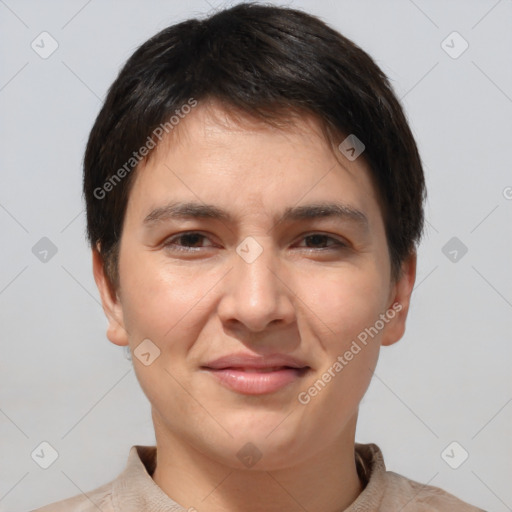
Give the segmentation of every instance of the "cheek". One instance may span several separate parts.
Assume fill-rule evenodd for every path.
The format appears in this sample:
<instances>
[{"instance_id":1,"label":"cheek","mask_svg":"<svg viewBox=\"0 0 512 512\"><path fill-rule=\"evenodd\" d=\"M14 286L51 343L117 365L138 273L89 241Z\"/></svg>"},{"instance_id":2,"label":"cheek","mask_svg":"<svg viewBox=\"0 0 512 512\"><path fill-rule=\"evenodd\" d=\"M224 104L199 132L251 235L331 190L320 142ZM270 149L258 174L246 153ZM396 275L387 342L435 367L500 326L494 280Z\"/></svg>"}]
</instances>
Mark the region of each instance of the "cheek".
<instances>
[{"instance_id":1,"label":"cheek","mask_svg":"<svg viewBox=\"0 0 512 512\"><path fill-rule=\"evenodd\" d=\"M376 269L370 272L367 266L363 269L351 268L337 270L333 269L326 269L324 273L316 272L314 276L302 279L300 298L309 309L307 316L313 319L319 327L319 334L323 333L337 345L348 343L362 331L374 323L385 306L384 282Z\"/></svg>"},{"instance_id":2,"label":"cheek","mask_svg":"<svg viewBox=\"0 0 512 512\"><path fill-rule=\"evenodd\" d=\"M143 338L149 338L161 347L165 346L166 350L186 350L193 342L193 330L201 327L201 317L206 314L204 309L208 307L208 295L222 277L222 272L200 270L193 266L178 266L163 262L159 255L147 254L139 258L129 255L124 258L123 279L121 283L122 291L123 317L132 345L137 345ZM179 338L180 342L178 348L172 341Z\"/></svg>"},{"instance_id":3,"label":"cheek","mask_svg":"<svg viewBox=\"0 0 512 512\"><path fill-rule=\"evenodd\" d=\"M333 414L355 408L365 392L378 359L381 331L375 332L374 327L383 309L385 302L382 279L378 273L352 271L339 274L339 278L333 278L333 272L330 268L329 278L310 280L304 290L309 290L307 304L309 308L307 315L310 320L313 338L317 340L320 350L321 368L316 368L317 372L314 378L309 384L315 387L309 397L314 404L312 410L320 404L337 404Z\"/></svg>"}]
</instances>

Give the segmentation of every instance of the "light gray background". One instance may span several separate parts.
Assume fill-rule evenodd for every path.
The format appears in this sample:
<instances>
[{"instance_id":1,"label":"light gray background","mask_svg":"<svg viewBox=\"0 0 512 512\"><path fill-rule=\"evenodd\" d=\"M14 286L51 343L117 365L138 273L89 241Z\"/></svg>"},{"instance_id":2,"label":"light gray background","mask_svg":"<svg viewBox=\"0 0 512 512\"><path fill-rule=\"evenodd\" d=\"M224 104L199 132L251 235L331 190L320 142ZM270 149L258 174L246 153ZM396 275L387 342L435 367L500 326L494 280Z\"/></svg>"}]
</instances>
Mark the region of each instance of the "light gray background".
<instances>
[{"instance_id":1,"label":"light gray background","mask_svg":"<svg viewBox=\"0 0 512 512\"><path fill-rule=\"evenodd\" d=\"M511 266L512 184L510 157L512 134L512 1L343 0L339 1L299 0L287 3L318 15L371 54L389 76L405 106L424 161L428 187L427 232L419 251L419 268L406 335L397 345L383 349L377 371L361 407L356 441L376 443L382 448L388 468L415 480L440 487L488 511L512 511L512 397L510 364L512 353L512 270ZM106 92L121 66L139 44L168 25L225 4L213 0L165 1L46 1L0 0L0 181L1 272L0 277L0 511L20 512L90 490L114 478L123 469L131 444L154 444L150 410L123 350L109 343L105 335L106 323L92 275L90 254L84 238L85 221L81 196L81 164L86 138ZM57 461L44 471L31 459L31 452L44 440L59 452ZM60 46L48 59L42 59L30 46L42 31L48 31ZM455 30L469 43L469 48L455 60L444 51L440 43ZM454 440L470 454L458 469L450 468L440 454ZM57 246L58 253L44 264L31 252L34 245L45 235ZM468 247L468 253L453 263L441 250L454 235ZM461 42L448 40L456 52Z\"/></svg>"}]
</instances>

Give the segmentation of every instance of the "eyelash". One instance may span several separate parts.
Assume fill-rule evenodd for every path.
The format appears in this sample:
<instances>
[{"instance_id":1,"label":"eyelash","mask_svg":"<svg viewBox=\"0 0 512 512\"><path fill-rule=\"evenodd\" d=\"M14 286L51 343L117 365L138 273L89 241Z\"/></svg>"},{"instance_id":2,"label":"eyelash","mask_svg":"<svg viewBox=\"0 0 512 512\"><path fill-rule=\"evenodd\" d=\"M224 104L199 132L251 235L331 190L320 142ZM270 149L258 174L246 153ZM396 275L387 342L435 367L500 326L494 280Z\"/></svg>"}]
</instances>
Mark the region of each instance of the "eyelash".
<instances>
[{"instance_id":1,"label":"eyelash","mask_svg":"<svg viewBox=\"0 0 512 512\"><path fill-rule=\"evenodd\" d=\"M190 252L197 253L198 250L203 249L200 247L189 247L179 246L174 243L177 240L192 235L197 235L204 238L208 237L197 231L191 231L189 232L184 232L174 236L166 241L163 245L165 247L178 252ZM322 233L312 233L301 237L304 239L319 236L334 242L336 242L329 247L317 248L304 247L304 249L311 251L340 250L348 247L348 245L329 235Z\"/></svg>"}]
</instances>

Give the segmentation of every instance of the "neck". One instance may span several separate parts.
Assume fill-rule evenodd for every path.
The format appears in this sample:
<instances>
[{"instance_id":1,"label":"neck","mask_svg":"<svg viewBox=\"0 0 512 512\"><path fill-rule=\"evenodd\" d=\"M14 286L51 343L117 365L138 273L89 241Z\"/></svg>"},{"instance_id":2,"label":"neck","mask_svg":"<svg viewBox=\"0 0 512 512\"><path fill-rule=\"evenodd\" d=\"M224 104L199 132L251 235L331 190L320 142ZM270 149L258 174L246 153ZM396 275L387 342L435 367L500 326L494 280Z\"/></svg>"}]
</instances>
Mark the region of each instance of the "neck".
<instances>
[{"instance_id":1,"label":"neck","mask_svg":"<svg viewBox=\"0 0 512 512\"><path fill-rule=\"evenodd\" d=\"M152 476L156 484L175 501L187 509L207 510L211 512L280 512L284 510L302 512L342 512L358 497L363 488L358 476L354 456L354 445L356 416L349 423L336 442L306 460L299 460L288 467L276 470L239 469L225 464L200 452L184 439L164 429L162 424L154 418L157 446L156 468Z\"/></svg>"}]
</instances>

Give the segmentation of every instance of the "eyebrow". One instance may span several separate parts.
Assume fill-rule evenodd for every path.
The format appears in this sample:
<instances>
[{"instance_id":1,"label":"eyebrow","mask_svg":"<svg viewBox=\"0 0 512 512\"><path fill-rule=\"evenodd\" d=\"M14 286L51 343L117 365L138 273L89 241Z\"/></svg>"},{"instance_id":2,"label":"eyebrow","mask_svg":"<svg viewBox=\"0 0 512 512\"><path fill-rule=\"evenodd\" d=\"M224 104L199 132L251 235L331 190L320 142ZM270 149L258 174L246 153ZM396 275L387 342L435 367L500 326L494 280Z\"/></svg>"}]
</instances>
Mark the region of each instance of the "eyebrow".
<instances>
[{"instance_id":1,"label":"eyebrow","mask_svg":"<svg viewBox=\"0 0 512 512\"><path fill-rule=\"evenodd\" d=\"M335 218L343 220L348 220L356 223L366 230L369 228L369 222L367 216L361 211L351 206L336 202L316 202L311 204L286 208L281 216L277 216L275 221L282 222L291 222L301 220L309 220L319 218ZM172 202L154 209L143 219L143 225L149 228L158 223L172 219L192 219L205 218L227 222L233 222L234 218L228 211L221 209L214 205L194 202Z\"/></svg>"}]
</instances>

